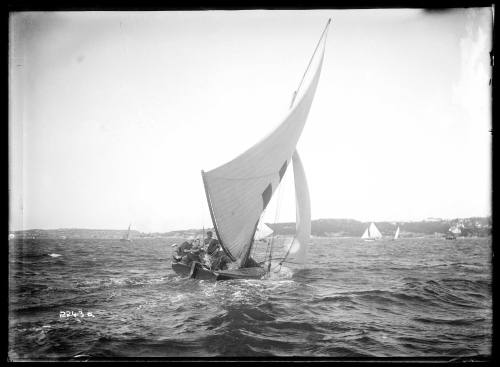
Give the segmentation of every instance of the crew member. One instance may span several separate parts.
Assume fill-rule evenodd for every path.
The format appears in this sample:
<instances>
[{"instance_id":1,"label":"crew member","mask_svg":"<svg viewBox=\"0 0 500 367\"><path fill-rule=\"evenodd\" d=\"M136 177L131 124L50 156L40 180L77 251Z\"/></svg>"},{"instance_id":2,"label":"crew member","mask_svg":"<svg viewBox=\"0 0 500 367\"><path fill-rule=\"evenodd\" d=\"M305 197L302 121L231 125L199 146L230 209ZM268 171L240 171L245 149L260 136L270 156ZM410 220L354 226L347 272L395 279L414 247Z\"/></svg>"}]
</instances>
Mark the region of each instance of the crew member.
<instances>
[{"instance_id":1,"label":"crew member","mask_svg":"<svg viewBox=\"0 0 500 367\"><path fill-rule=\"evenodd\" d=\"M209 262L212 270L223 270L227 269L227 265L230 261L230 260L221 248L218 240L212 237L213 233L211 231L207 231L207 237L204 241L205 245L208 245L206 252L210 258Z\"/></svg>"},{"instance_id":2,"label":"crew member","mask_svg":"<svg viewBox=\"0 0 500 367\"><path fill-rule=\"evenodd\" d=\"M186 265L189 261L187 254L190 252L193 246L193 240L183 242L181 245L178 246L177 251L177 257L181 257L180 261Z\"/></svg>"},{"instance_id":3,"label":"crew member","mask_svg":"<svg viewBox=\"0 0 500 367\"><path fill-rule=\"evenodd\" d=\"M192 246L193 242L194 241L186 241L182 243L182 244L178 246L177 251L177 255L182 257L183 256L185 255L185 252L190 250Z\"/></svg>"},{"instance_id":4,"label":"crew member","mask_svg":"<svg viewBox=\"0 0 500 367\"><path fill-rule=\"evenodd\" d=\"M215 254L219 248L219 241L216 239L212 238L213 233L210 231L207 232L207 236L204 240L205 247L206 245L207 247L207 251L206 249L207 254L211 256L215 255Z\"/></svg>"},{"instance_id":5,"label":"crew member","mask_svg":"<svg viewBox=\"0 0 500 367\"><path fill-rule=\"evenodd\" d=\"M191 264L191 262L195 261L201 263L201 252L198 243L194 243L190 251L186 253L187 261L187 265Z\"/></svg>"}]
</instances>

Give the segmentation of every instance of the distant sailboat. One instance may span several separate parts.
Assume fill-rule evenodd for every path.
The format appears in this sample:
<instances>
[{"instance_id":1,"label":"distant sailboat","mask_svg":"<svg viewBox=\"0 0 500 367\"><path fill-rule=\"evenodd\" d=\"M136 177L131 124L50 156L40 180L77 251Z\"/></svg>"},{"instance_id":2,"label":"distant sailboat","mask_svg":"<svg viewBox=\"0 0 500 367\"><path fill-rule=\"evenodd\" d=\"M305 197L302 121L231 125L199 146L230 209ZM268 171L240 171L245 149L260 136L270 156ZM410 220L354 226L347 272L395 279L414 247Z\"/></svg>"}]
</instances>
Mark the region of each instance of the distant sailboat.
<instances>
[{"instance_id":1,"label":"distant sailboat","mask_svg":"<svg viewBox=\"0 0 500 367\"><path fill-rule=\"evenodd\" d=\"M450 227L446 236L446 239L452 240L456 240L457 236L461 234L461 230L457 225Z\"/></svg>"},{"instance_id":2,"label":"distant sailboat","mask_svg":"<svg viewBox=\"0 0 500 367\"><path fill-rule=\"evenodd\" d=\"M125 242L131 242L130 233L131 224L130 224L127 231L126 235L122 238L121 237L120 241Z\"/></svg>"},{"instance_id":3,"label":"distant sailboat","mask_svg":"<svg viewBox=\"0 0 500 367\"><path fill-rule=\"evenodd\" d=\"M377 239L381 239L382 237L382 235L378 229L373 222L372 222L368 228L366 229L361 238L365 240L366 241L373 241Z\"/></svg>"},{"instance_id":4,"label":"distant sailboat","mask_svg":"<svg viewBox=\"0 0 500 367\"><path fill-rule=\"evenodd\" d=\"M399 226L398 226L394 236L394 240L397 240L399 236L400 230Z\"/></svg>"}]
</instances>

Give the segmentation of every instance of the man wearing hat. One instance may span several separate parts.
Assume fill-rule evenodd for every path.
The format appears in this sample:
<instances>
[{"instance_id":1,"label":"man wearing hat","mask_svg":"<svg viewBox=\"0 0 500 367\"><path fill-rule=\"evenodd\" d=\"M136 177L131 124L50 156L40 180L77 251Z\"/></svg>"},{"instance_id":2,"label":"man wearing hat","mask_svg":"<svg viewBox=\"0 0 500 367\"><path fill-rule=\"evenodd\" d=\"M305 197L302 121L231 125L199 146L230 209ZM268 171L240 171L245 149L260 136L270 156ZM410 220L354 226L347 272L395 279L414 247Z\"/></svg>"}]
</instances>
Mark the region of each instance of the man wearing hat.
<instances>
[{"instance_id":1,"label":"man wearing hat","mask_svg":"<svg viewBox=\"0 0 500 367\"><path fill-rule=\"evenodd\" d=\"M210 258L210 262L212 270L223 270L227 269L227 265L230 261L229 259L220 247L219 240L212 238L213 234L210 230L207 233L207 238L205 238L204 242L207 247L206 252Z\"/></svg>"},{"instance_id":2,"label":"man wearing hat","mask_svg":"<svg viewBox=\"0 0 500 367\"><path fill-rule=\"evenodd\" d=\"M195 240L191 248L187 254L187 264L189 264L194 261L202 263L201 262L201 257L202 253L199 246L198 241L199 240Z\"/></svg>"},{"instance_id":3,"label":"man wearing hat","mask_svg":"<svg viewBox=\"0 0 500 367\"><path fill-rule=\"evenodd\" d=\"M174 257L177 261L181 261L186 264L187 264L188 260L187 254L191 249L193 245L193 241L191 240L187 240L177 247L177 253Z\"/></svg>"},{"instance_id":4,"label":"man wearing hat","mask_svg":"<svg viewBox=\"0 0 500 367\"><path fill-rule=\"evenodd\" d=\"M211 256L215 255L215 254L219 248L219 241L216 239L212 238L213 234L211 231L208 231L207 234L207 238L204 239L204 242L205 246L208 246L206 250L207 254Z\"/></svg>"}]
</instances>

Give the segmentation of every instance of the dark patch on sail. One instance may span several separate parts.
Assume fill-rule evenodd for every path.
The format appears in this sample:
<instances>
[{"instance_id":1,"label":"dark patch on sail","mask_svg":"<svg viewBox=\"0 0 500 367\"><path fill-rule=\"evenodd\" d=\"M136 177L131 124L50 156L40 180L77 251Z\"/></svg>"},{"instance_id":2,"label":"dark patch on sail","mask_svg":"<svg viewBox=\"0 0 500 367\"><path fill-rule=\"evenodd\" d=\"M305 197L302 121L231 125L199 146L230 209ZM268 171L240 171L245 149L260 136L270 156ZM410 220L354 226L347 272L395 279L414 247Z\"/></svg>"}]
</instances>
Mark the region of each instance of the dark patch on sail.
<instances>
[{"instance_id":1,"label":"dark patch on sail","mask_svg":"<svg viewBox=\"0 0 500 367\"><path fill-rule=\"evenodd\" d=\"M282 166L279 171L280 181L281 181L286 171L287 167L287 162L286 160Z\"/></svg>"},{"instance_id":2,"label":"dark patch on sail","mask_svg":"<svg viewBox=\"0 0 500 367\"><path fill-rule=\"evenodd\" d=\"M269 184L262 194L263 202L263 208L265 209L269 202L271 198L272 194L272 184Z\"/></svg>"}]
</instances>

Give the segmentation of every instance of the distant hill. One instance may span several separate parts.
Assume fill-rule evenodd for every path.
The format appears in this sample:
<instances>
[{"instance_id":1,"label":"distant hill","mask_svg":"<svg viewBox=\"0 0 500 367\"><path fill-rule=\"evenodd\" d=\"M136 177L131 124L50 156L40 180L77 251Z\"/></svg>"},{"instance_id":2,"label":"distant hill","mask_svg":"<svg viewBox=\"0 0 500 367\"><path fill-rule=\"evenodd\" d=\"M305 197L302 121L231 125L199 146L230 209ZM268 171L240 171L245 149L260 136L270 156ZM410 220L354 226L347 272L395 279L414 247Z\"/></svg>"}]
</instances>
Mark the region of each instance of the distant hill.
<instances>
[{"instance_id":1,"label":"distant hill","mask_svg":"<svg viewBox=\"0 0 500 367\"><path fill-rule=\"evenodd\" d=\"M435 218L431 218L422 221L402 222L374 222L383 235L392 236L395 232L398 225L402 237L409 237L423 235L446 235L452 229L461 236L490 236L492 229L491 217L473 217L469 218L459 218L450 220ZM127 230L75 229L60 229L46 230L36 229L12 232L16 237L37 238L54 238L121 239L125 234ZM359 237L371 222L363 222L351 219L320 219L312 221L311 233L313 236L324 237L342 236L349 237ZM147 233L131 230L131 238L156 238L173 237L186 238L203 235L204 231L213 229L189 229L158 233ZM270 224L266 223L278 235L293 235L295 231L295 222Z\"/></svg>"},{"instance_id":2,"label":"distant hill","mask_svg":"<svg viewBox=\"0 0 500 367\"><path fill-rule=\"evenodd\" d=\"M487 236L491 234L491 217L475 217L471 218L459 218L451 220L437 219L409 222L374 222L383 235L390 236L394 234L399 225L401 234L416 235L431 235L440 234L444 235L449 233L450 228L460 228L462 236ZM318 219L311 222L311 234L322 237L335 236L360 237L371 222L362 222L351 219ZM276 234L291 235L295 234L295 222L286 223L268 224Z\"/></svg>"},{"instance_id":3,"label":"distant hill","mask_svg":"<svg viewBox=\"0 0 500 367\"><path fill-rule=\"evenodd\" d=\"M14 231L15 236L22 236L30 238L32 237L39 238L78 238L93 239L91 238L100 239L122 239L126 234L128 230L116 230L94 229L90 229L70 228L68 229L49 229L51 230L34 229L22 231ZM131 237L140 236L140 231L130 230Z\"/></svg>"},{"instance_id":4,"label":"distant hill","mask_svg":"<svg viewBox=\"0 0 500 367\"><path fill-rule=\"evenodd\" d=\"M126 234L128 230L87 229L72 228L67 229L51 229L47 230L41 229L33 229L21 231L10 231L15 237L36 238L77 239L122 239ZM133 241L134 238L159 238L176 237L185 238L193 236L201 236L203 233L203 229L190 229L161 233L157 232L153 233L146 233L135 230L130 230L130 237ZM205 232L211 229L205 229Z\"/></svg>"}]
</instances>

